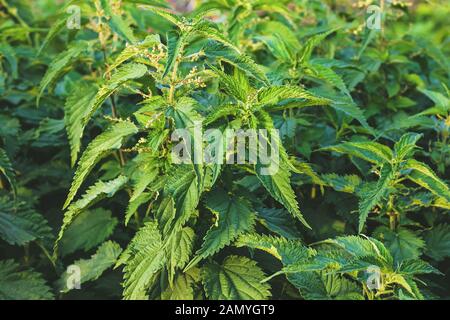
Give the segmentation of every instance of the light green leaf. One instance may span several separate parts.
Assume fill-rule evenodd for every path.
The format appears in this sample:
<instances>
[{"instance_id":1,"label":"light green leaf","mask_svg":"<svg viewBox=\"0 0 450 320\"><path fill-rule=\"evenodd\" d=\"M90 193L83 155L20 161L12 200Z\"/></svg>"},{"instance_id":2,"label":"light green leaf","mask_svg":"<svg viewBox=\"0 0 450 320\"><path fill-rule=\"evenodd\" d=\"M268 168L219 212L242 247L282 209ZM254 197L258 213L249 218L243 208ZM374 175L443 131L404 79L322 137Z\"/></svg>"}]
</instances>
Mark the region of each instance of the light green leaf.
<instances>
[{"instance_id":1,"label":"light green leaf","mask_svg":"<svg viewBox=\"0 0 450 320\"><path fill-rule=\"evenodd\" d=\"M208 195L206 201L206 207L216 215L216 222L207 233L201 248L196 252L196 256L189 264L186 269L188 269L194 266L203 259L214 254L224 247L228 245L241 234L252 229L255 221L255 213L249 202L242 197L235 195L230 196L224 190L218 190Z\"/></svg>"},{"instance_id":2,"label":"light green leaf","mask_svg":"<svg viewBox=\"0 0 450 320\"><path fill-rule=\"evenodd\" d=\"M112 151L121 148L124 138L130 135L138 133L137 127L129 121L122 121L114 124L105 131L96 137L87 147L79 161L77 169L68 195L64 207L65 208L70 204L84 180L96 164L104 157Z\"/></svg>"},{"instance_id":3,"label":"light green leaf","mask_svg":"<svg viewBox=\"0 0 450 320\"><path fill-rule=\"evenodd\" d=\"M81 259L74 262L71 264L80 268L80 284L81 284L98 279L105 271L113 266L118 258L122 251L121 247L116 243L112 241L105 242L99 247L94 255L92 255L90 259ZM67 285L67 282L71 274L66 272L62 276L58 281L58 286L61 292L67 292L71 290Z\"/></svg>"},{"instance_id":4,"label":"light green leaf","mask_svg":"<svg viewBox=\"0 0 450 320\"><path fill-rule=\"evenodd\" d=\"M205 289L207 297L212 300L262 300L270 297L270 286L266 283L261 283L265 276L262 270L256 264L256 262L245 257L233 256L229 256L224 261L222 265L213 262L205 266L202 273L202 279Z\"/></svg>"}]
</instances>

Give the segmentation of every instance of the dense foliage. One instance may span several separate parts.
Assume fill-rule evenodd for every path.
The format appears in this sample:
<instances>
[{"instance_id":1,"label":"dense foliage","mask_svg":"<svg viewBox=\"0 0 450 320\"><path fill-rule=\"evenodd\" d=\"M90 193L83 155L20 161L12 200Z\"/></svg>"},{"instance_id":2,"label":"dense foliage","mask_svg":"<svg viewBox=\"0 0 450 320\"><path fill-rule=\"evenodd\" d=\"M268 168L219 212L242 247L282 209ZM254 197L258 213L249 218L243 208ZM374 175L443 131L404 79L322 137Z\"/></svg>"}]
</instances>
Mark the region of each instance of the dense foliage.
<instances>
[{"instance_id":1,"label":"dense foliage","mask_svg":"<svg viewBox=\"0 0 450 320\"><path fill-rule=\"evenodd\" d=\"M240 0L201 0L187 12L175 11L163 0L74 0L59 4L55 1L0 0L0 299L383 299L445 299L450 297L450 191L448 186L450 161L450 122L448 6L438 1L383 1L382 30L365 28L370 1ZM194 125L200 122L205 129L279 129L279 170L273 175L261 175L262 164L177 164L172 161L172 131L185 128L194 136ZM80 269L81 290L69 285L74 265ZM377 288L369 286L372 276L380 276ZM77 8L81 15L77 26Z\"/></svg>"}]
</instances>

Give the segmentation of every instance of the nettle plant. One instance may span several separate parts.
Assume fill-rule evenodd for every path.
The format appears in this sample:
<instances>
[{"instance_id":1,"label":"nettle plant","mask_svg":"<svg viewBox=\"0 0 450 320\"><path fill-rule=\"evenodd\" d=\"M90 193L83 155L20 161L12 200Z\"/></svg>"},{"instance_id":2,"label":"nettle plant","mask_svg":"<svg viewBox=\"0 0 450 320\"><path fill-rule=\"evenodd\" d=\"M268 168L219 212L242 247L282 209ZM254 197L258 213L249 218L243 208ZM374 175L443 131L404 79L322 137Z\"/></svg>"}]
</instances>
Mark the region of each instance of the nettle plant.
<instances>
[{"instance_id":1,"label":"nettle plant","mask_svg":"<svg viewBox=\"0 0 450 320\"><path fill-rule=\"evenodd\" d=\"M73 1L60 10L43 39L23 24L24 36L14 35L15 22L7 23L0 47L1 65L11 76L1 83L9 113L0 113L7 129L0 131L0 188L12 191L0 194L0 237L10 245L25 246L25 269L12 260L0 260L0 298L22 297L13 288L33 283L24 298L52 298L57 291L60 298L100 296L130 299L257 299L280 298L325 299L429 299L448 296L448 289L436 285L448 272L450 190L444 178L448 168L449 115L448 64L440 48L420 38L426 28L407 33L403 28L410 21L396 21L408 10L401 4L390 6L385 23L398 23L392 30L360 32L361 21L339 6L328 6L324 1L206 0L189 14L176 14L165 1ZM273 133L262 137L267 148L276 150L275 171L264 171L271 165L256 157L255 161L226 161L238 150L228 150L221 161L197 161L195 148L206 149L212 140L197 135L212 129L220 132L260 130ZM181 141L176 133L182 130L192 142L192 148L183 149L192 162L178 163L173 152ZM43 75L19 84L27 69ZM75 170L71 184L67 181L69 164ZM51 265L52 272L41 274L28 268L41 270ZM252 153L250 140L245 146L247 160ZM30 244L36 242L40 253L30 252ZM36 102L40 114L28 112ZM64 200L57 191L70 190ZM42 150L57 148L56 156ZM31 159L33 154L42 154L43 159ZM26 21L41 26L48 22ZM41 187L46 177L50 186ZM53 281L52 289L43 280ZM62 224L60 208L65 209ZM12 145L28 151L18 152ZM436 43L446 38L439 34Z\"/></svg>"}]
</instances>

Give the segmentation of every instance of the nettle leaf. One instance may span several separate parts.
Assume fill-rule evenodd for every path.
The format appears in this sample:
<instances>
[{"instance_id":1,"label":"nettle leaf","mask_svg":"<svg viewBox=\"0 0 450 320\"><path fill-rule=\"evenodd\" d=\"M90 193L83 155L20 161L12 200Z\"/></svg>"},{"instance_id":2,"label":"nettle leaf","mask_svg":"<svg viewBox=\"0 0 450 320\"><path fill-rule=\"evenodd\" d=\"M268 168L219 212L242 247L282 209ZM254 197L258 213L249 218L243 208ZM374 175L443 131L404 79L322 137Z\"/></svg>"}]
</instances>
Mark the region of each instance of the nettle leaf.
<instances>
[{"instance_id":1,"label":"nettle leaf","mask_svg":"<svg viewBox=\"0 0 450 320\"><path fill-rule=\"evenodd\" d=\"M258 100L259 104L264 105L266 111L273 111L280 110L286 107L282 106L277 106L281 101L289 99L295 99L296 106L300 105L303 107L309 106L324 105L328 105L331 101L328 99L316 96L315 95L300 87L288 86L272 86L263 88L258 91ZM299 99L302 101L297 101Z\"/></svg>"},{"instance_id":2,"label":"nettle leaf","mask_svg":"<svg viewBox=\"0 0 450 320\"><path fill-rule=\"evenodd\" d=\"M413 232L407 229L403 228L398 228L398 230L394 231L391 230L386 227L378 227L374 233L377 238L382 239L386 246L392 254L396 263L412 259L416 259L420 256L422 249L425 245L424 241Z\"/></svg>"},{"instance_id":3,"label":"nettle leaf","mask_svg":"<svg viewBox=\"0 0 450 320\"><path fill-rule=\"evenodd\" d=\"M444 199L448 202L450 202L450 192L449 188L446 183L439 178L429 166L423 163L413 159L409 159L403 168L403 170L406 170L408 179L419 185L424 188L430 191L434 194Z\"/></svg>"},{"instance_id":4,"label":"nettle leaf","mask_svg":"<svg viewBox=\"0 0 450 320\"><path fill-rule=\"evenodd\" d=\"M149 49L161 43L160 36L156 34L151 34L153 35L149 35L142 41L132 45L128 45L115 59L112 65L108 69L108 73L114 70L128 60L133 58L144 53Z\"/></svg>"},{"instance_id":5,"label":"nettle leaf","mask_svg":"<svg viewBox=\"0 0 450 320\"><path fill-rule=\"evenodd\" d=\"M90 109L87 115L83 120L84 125L89 121L91 117L110 95L111 95L123 84L128 81L133 79L137 79L143 77L148 71L146 66L142 64L134 63L127 63L129 64L122 65L100 88L97 93L92 103L89 108Z\"/></svg>"},{"instance_id":6,"label":"nettle leaf","mask_svg":"<svg viewBox=\"0 0 450 320\"><path fill-rule=\"evenodd\" d=\"M52 238L51 228L48 225L48 223L42 215L36 212L25 203L21 202L16 203L8 202L8 198L0 198L0 238L12 245L24 245L34 240L48 238Z\"/></svg>"},{"instance_id":7,"label":"nettle leaf","mask_svg":"<svg viewBox=\"0 0 450 320\"><path fill-rule=\"evenodd\" d=\"M136 234L120 257L117 266L124 264L124 298L131 300L139 300L148 298L148 290L152 284L156 277L156 273L161 270L166 262L165 252L163 249L163 243L156 222L147 222Z\"/></svg>"},{"instance_id":8,"label":"nettle leaf","mask_svg":"<svg viewBox=\"0 0 450 320\"><path fill-rule=\"evenodd\" d=\"M194 243L195 237L194 230L189 227L183 227L180 231L176 232L170 237L165 246L165 248L167 259L167 268L169 275L169 283L172 284L175 273L175 271L177 268L181 269L185 267L188 262L191 255Z\"/></svg>"},{"instance_id":9,"label":"nettle leaf","mask_svg":"<svg viewBox=\"0 0 450 320\"><path fill-rule=\"evenodd\" d=\"M12 260L0 260L0 300L46 300L54 298L50 287L49 287L41 274L32 270L23 268L17 263Z\"/></svg>"},{"instance_id":10,"label":"nettle leaf","mask_svg":"<svg viewBox=\"0 0 450 320\"><path fill-rule=\"evenodd\" d=\"M112 151L119 149L122 145L124 138L130 135L138 133L137 127L131 121L122 121L114 124L105 131L96 137L88 146L84 152L78 163L78 166L71 187L64 206L65 209L70 204L84 180L96 164L104 157Z\"/></svg>"},{"instance_id":11,"label":"nettle leaf","mask_svg":"<svg viewBox=\"0 0 450 320\"><path fill-rule=\"evenodd\" d=\"M432 229L424 233L424 239L426 243L425 249L425 253L437 261L441 261L450 256L450 224L441 224L436 226Z\"/></svg>"},{"instance_id":12,"label":"nettle leaf","mask_svg":"<svg viewBox=\"0 0 450 320\"><path fill-rule=\"evenodd\" d=\"M102 0L102 6L105 10L106 14L111 18L108 21L110 28L121 37L129 42L134 43L138 42L133 33L133 31L128 24L120 15L114 14L109 1Z\"/></svg>"},{"instance_id":13,"label":"nettle leaf","mask_svg":"<svg viewBox=\"0 0 450 320\"><path fill-rule=\"evenodd\" d=\"M216 215L216 222L207 233L201 248L196 252L196 256L189 264L186 269L188 269L194 266L203 259L214 254L224 247L228 245L241 234L252 229L255 221L255 213L248 201L237 195L229 195L223 190L218 190L208 194L205 204L210 211Z\"/></svg>"},{"instance_id":14,"label":"nettle leaf","mask_svg":"<svg viewBox=\"0 0 450 320\"><path fill-rule=\"evenodd\" d=\"M207 297L212 300L260 300L270 298L270 285L261 281L265 278L264 272L256 265L256 262L245 257L233 256L229 256L224 260L222 264L212 263L206 265L202 270L202 279Z\"/></svg>"},{"instance_id":15,"label":"nettle leaf","mask_svg":"<svg viewBox=\"0 0 450 320\"><path fill-rule=\"evenodd\" d=\"M299 62L303 64L308 63L311 57L314 48L321 44L324 39L329 35L337 30L337 28L326 31L326 32L318 34L317 34L309 38L303 46L300 51L297 55L298 59Z\"/></svg>"},{"instance_id":16,"label":"nettle leaf","mask_svg":"<svg viewBox=\"0 0 450 320\"><path fill-rule=\"evenodd\" d=\"M395 170L390 164L386 163L381 169L380 173L380 177L374 189L372 189L366 194L361 195L362 197L359 203L359 224L358 229L361 234L370 211L378 204L379 204L383 197L387 196L390 189L389 187L395 178L396 174Z\"/></svg>"},{"instance_id":17,"label":"nettle leaf","mask_svg":"<svg viewBox=\"0 0 450 320\"><path fill-rule=\"evenodd\" d=\"M183 273L180 273L176 276L172 287L169 286L161 295L162 300L195 300L195 294L194 289L197 283L200 282L200 269L196 268L193 268L188 271Z\"/></svg>"},{"instance_id":18,"label":"nettle leaf","mask_svg":"<svg viewBox=\"0 0 450 320\"><path fill-rule=\"evenodd\" d=\"M326 185L332 187L335 191L343 192L354 193L356 189L361 183L361 178L356 175L347 175L341 176L333 173L331 174L326 174L321 176Z\"/></svg>"},{"instance_id":19,"label":"nettle leaf","mask_svg":"<svg viewBox=\"0 0 450 320\"><path fill-rule=\"evenodd\" d=\"M0 149L0 173L2 173L6 178L11 188L14 192L15 194L16 190L16 178L14 170L12 166L12 164L5 150L1 148Z\"/></svg>"},{"instance_id":20,"label":"nettle leaf","mask_svg":"<svg viewBox=\"0 0 450 320\"><path fill-rule=\"evenodd\" d=\"M167 60L163 76L164 77L171 71L174 66L176 61L182 53L183 48L185 44L186 39L184 35L181 35L174 31L167 33L167 47L168 53Z\"/></svg>"},{"instance_id":21,"label":"nettle leaf","mask_svg":"<svg viewBox=\"0 0 450 320\"><path fill-rule=\"evenodd\" d=\"M8 63L10 67L11 73L12 78L15 79L18 77L18 60L16 54L14 50L11 46L6 43L0 43L0 56L4 57Z\"/></svg>"},{"instance_id":22,"label":"nettle leaf","mask_svg":"<svg viewBox=\"0 0 450 320\"><path fill-rule=\"evenodd\" d=\"M178 165L171 176L166 183L164 190L164 194L166 194L173 198L175 207L175 214L168 230L178 230L190 217L198 205L200 197L200 192L197 174L192 165Z\"/></svg>"},{"instance_id":23,"label":"nettle leaf","mask_svg":"<svg viewBox=\"0 0 450 320\"><path fill-rule=\"evenodd\" d=\"M233 49L229 47L224 44L214 41L209 41L205 46L205 53L208 58L213 58L227 62L233 65L243 71L249 76L254 78L264 83L269 83L265 75L260 66L255 63L250 57L244 54L240 54Z\"/></svg>"},{"instance_id":24,"label":"nettle leaf","mask_svg":"<svg viewBox=\"0 0 450 320\"><path fill-rule=\"evenodd\" d=\"M86 50L88 49L88 42L82 41L77 43L72 46L67 50L58 55L55 59L50 65L46 73L42 79L40 84L38 97L37 98L37 103L39 106L39 101L46 88L67 71L67 67L75 60Z\"/></svg>"},{"instance_id":25,"label":"nettle leaf","mask_svg":"<svg viewBox=\"0 0 450 320\"><path fill-rule=\"evenodd\" d=\"M288 211L284 209L270 208L258 208L257 211L259 217L262 218L263 224L270 230L284 237L289 238L297 238L298 232L295 227L291 216Z\"/></svg>"},{"instance_id":26,"label":"nettle leaf","mask_svg":"<svg viewBox=\"0 0 450 320\"><path fill-rule=\"evenodd\" d=\"M355 282L350 280L339 274L328 274L325 272L316 273L310 272L302 272L287 276L289 280L296 288L299 289L303 297L308 300L364 300L361 287Z\"/></svg>"},{"instance_id":27,"label":"nettle leaf","mask_svg":"<svg viewBox=\"0 0 450 320\"><path fill-rule=\"evenodd\" d=\"M97 250L95 254L89 259L81 259L73 262L72 264L78 267L80 271L80 284L81 284L98 279L105 271L113 266L122 251L120 245L112 241L106 241ZM71 288L67 286L71 273L65 272L58 281L57 284L61 292L65 293L71 290Z\"/></svg>"},{"instance_id":28,"label":"nettle leaf","mask_svg":"<svg viewBox=\"0 0 450 320\"><path fill-rule=\"evenodd\" d=\"M83 210L87 209L99 201L106 197L111 197L127 183L128 179L126 176L120 176L115 179L107 182L99 181L89 188L82 197L82 198L71 204L67 210L64 216L62 225L60 231L54 245L55 256L57 251L58 245L66 229L72 222Z\"/></svg>"},{"instance_id":29,"label":"nettle leaf","mask_svg":"<svg viewBox=\"0 0 450 320\"><path fill-rule=\"evenodd\" d=\"M308 74L309 74L316 78L323 80L331 85L335 87L345 94L351 98L350 93L344 81L333 69L317 63L312 63L307 66L308 70Z\"/></svg>"},{"instance_id":30,"label":"nettle leaf","mask_svg":"<svg viewBox=\"0 0 450 320\"><path fill-rule=\"evenodd\" d=\"M400 138L398 142L395 143L394 150L394 155L396 159L401 160L409 157L413 155L413 152L416 147L416 144L421 137L424 135L420 134L412 133L407 133Z\"/></svg>"},{"instance_id":31,"label":"nettle leaf","mask_svg":"<svg viewBox=\"0 0 450 320\"><path fill-rule=\"evenodd\" d=\"M76 163L81 146L81 141L86 123L85 120L91 111L93 101L95 97L97 90L94 85L83 82L76 85L66 100L64 108L64 120L71 149L71 163L73 167Z\"/></svg>"},{"instance_id":32,"label":"nettle leaf","mask_svg":"<svg viewBox=\"0 0 450 320\"><path fill-rule=\"evenodd\" d=\"M296 198L294 191L290 183L290 178L291 174L288 168L284 167L286 166L279 165L278 171L274 174L266 175L260 174L261 167L259 166L256 167L256 175L263 185L273 198L283 205L293 216L301 221L307 228L311 228L304 218L300 211Z\"/></svg>"},{"instance_id":33,"label":"nettle leaf","mask_svg":"<svg viewBox=\"0 0 450 320\"><path fill-rule=\"evenodd\" d=\"M389 147L376 142L366 141L368 142L346 142L338 145L325 147L320 150L327 150L336 152L343 153L359 158L378 165L388 162L393 158L393 154Z\"/></svg>"},{"instance_id":34,"label":"nettle leaf","mask_svg":"<svg viewBox=\"0 0 450 320\"><path fill-rule=\"evenodd\" d=\"M60 243L60 251L62 256L65 256L78 250L88 251L104 241L111 235L118 222L117 218L112 217L111 211L100 208L90 210L86 210L76 217L65 231Z\"/></svg>"}]
</instances>

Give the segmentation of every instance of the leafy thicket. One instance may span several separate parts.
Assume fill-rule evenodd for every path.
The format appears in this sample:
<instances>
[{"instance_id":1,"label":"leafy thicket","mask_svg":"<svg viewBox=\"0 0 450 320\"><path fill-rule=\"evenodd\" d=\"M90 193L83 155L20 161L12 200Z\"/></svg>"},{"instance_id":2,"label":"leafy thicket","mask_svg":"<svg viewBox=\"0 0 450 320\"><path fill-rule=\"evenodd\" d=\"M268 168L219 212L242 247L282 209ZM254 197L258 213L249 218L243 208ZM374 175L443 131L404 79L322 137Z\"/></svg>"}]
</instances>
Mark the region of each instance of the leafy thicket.
<instances>
[{"instance_id":1,"label":"leafy thicket","mask_svg":"<svg viewBox=\"0 0 450 320\"><path fill-rule=\"evenodd\" d=\"M365 28L366 8L356 1L254 0L200 1L188 12L176 12L169 1L82 0L61 2L0 0L0 299L70 299L74 298L155 299L449 299L450 213L449 165L450 161L450 110L447 7L437 2L386 2L382 31ZM265 163L227 164L177 164L172 157L172 134L176 129L185 129L195 138L195 125L201 123L201 130L278 129L281 136L265 137L270 145L279 147L278 171L264 175ZM80 28L67 28L67 6L80 6ZM81 289L68 285L73 279L72 266L79 267ZM378 288L369 285L375 269L379 278Z\"/></svg>"}]
</instances>

